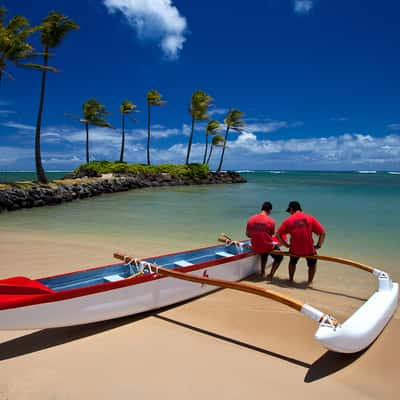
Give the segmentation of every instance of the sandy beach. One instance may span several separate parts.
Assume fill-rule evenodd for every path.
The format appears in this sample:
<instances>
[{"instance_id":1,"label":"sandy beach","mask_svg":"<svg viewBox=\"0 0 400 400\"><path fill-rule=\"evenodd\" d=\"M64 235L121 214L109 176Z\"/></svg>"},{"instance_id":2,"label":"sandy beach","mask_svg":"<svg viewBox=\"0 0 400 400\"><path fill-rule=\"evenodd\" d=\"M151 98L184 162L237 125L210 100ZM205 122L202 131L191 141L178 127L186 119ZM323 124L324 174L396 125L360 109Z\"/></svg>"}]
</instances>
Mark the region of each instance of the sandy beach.
<instances>
[{"instance_id":1,"label":"sandy beach","mask_svg":"<svg viewBox=\"0 0 400 400\"><path fill-rule=\"evenodd\" d=\"M327 352L312 339L316 328L314 323L285 307L257 297L227 290L221 290L209 295L159 312L89 325L31 332L0 332L0 399L65 399L95 397L99 399L138 397L142 399L187 399L222 398L226 399L253 398L266 395L281 399L298 398L321 395L328 399L342 396L353 399L396 399L400 372L396 364L400 351L397 341L400 333L400 321L397 314L374 344L366 351L360 354L347 356ZM101 243L76 241L58 236L54 238L1 231L2 276L23 274L37 277L71 270L72 266L81 267L112 262L111 254L116 249L123 250L125 243ZM336 317L343 321L358 306L373 288L373 284L352 296L348 293L336 294L318 280L314 289L304 289L300 267L298 277L299 284L292 288L285 285L286 264L281 269L275 282L271 284L275 289L335 312ZM141 247L142 255L149 254L150 248ZM255 282L262 286L266 282Z\"/></svg>"}]
</instances>

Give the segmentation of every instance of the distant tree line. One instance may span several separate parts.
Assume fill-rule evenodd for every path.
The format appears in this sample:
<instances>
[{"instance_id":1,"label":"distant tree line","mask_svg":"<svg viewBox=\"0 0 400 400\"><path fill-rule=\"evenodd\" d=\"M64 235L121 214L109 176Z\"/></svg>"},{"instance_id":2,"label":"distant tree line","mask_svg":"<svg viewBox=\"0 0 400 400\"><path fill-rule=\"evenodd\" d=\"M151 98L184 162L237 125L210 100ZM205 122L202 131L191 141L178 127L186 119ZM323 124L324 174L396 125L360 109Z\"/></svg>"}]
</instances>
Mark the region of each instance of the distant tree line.
<instances>
[{"instance_id":1,"label":"distant tree line","mask_svg":"<svg viewBox=\"0 0 400 400\"><path fill-rule=\"evenodd\" d=\"M53 56L50 51L59 46L70 31L78 30L79 26L75 22L59 12L53 10L43 19L41 25L31 26L27 18L20 16L16 16L5 22L7 12L6 8L0 8L0 84L4 76L15 79L9 72L9 65L12 64L17 67L35 69L41 72L41 86L35 133L35 162L38 181L47 184L47 178L42 164L41 151L41 136L42 116L44 107L47 73L58 71L55 67L49 65L49 58ZM230 109L224 119L225 133L221 135L221 123L215 119L211 119L209 111L213 105L211 96L201 90L197 90L192 95L189 107L189 112L191 119L191 126L185 162L187 166L190 162L190 157L195 129L197 121L207 121L204 138L205 144L203 159L203 163L208 165L215 147L222 147L221 154L217 171L221 172L229 133L232 130L240 131L244 128L243 113L238 109ZM86 136L86 162L90 162L89 135L89 126L94 126L115 129L106 119L109 113L105 106L96 99L92 98L82 104L82 116L66 115L71 118L77 120L84 125ZM147 110L147 165L151 165L151 111L153 107L165 106L166 102L157 90L152 89L147 92L146 100ZM121 118L121 144L119 161L124 162L126 136L125 127L127 118L133 122L137 121L131 115L139 112L136 104L129 100L124 100L119 107ZM31 35L39 33L42 51L37 53L29 42ZM38 57L43 60L38 63L33 63L29 61Z\"/></svg>"}]
</instances>

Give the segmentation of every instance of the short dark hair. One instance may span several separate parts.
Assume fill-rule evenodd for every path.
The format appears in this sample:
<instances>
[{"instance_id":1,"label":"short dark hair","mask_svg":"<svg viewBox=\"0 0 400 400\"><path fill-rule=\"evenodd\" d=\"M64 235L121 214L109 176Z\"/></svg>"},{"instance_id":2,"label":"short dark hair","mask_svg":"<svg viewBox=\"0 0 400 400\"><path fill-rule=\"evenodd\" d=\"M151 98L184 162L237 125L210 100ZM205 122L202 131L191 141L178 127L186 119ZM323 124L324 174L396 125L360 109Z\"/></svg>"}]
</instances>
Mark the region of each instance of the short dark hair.
<instances>
[{"instance_id":1,"label":"short dark hair","mask_svg":"<svg viewBox=\"0 0 400 400\"><path fill-rule=\"evenodd\" d=\"M286 212L291 212L291 210L296 211L302 211L302 209L300 203L297 201L290 201L287 209Z\"/></svg>"},{"instance_id":2,"label":"short dark hair","mask_svg":"<svg viewBox=\"0 0 400 400\"><path fill-rule=\"evenodd\" d=\"M268 201L267 201L263 203L261 210L264 211L270 212L272 209L272 203Z\"/></svg>"}]
</instances>

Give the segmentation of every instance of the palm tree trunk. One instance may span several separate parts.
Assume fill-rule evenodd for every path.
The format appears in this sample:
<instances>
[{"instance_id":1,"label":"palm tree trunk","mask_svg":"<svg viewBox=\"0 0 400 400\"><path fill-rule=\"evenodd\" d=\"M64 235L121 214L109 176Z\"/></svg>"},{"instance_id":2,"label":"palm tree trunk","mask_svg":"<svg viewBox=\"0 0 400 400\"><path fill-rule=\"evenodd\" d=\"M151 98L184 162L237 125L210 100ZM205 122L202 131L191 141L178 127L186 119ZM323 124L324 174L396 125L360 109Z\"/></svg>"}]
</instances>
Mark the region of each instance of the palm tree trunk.
<instances>
[{"instance_id":1,"label":"palm tree trunk","mask_svg":"<svg viewBox=\"0 0 400 400\"><path fill-rule=\"evenodd\" d=\"M89 123L87 122L85 122L86 138L86 163L89 163Z\"/></svg>"},{"instance_id":2,"label":"palm tree trunk","mask_svg":"<svg viewBox=\"0 0 400 400\"><path fill-rule=\"evenodd\" d=\"M42 72L41 89L40 99L38 112L36 125L35 140L35 158L36 170L37 178L40 183L47 183L47 178L45 172L43 168L41 157L41 132L42 116L44 104L45 94L46 78L47 72L45 68ZM46 48L44 54L44 66L46 67L48 64L48 48Z\"/></svg>"},{"instance_id":3,"label":"palm tree trunk","mask_svg":"<svg viewBox=\"0 0 400 400\"><path fill-rule=\"evenodd\" d=\"M148 101L147 107L148 105L148 130L147 147L147 165L149 165L151 164L150 157L150 135L151 117L151 106L149 102Z\"/></svg>"},{"instance_id":4,"label":"palm tree trunk","mask_svg":"<svg viewBox=\"0 0 400 400\"><path fill-rule=\"evenodd\" d=\"M206 162L206 160L208 149L208 135L206 132L206 142L204 155L203 160L203 164L207 163Z\"/></svg>"},{"instance_id":5,"label":"palm tree trunk","mask_svg":"<svg viewBox=\"0 0 400 400\"><path fill-rule=\"evenodd\" d=\"M209 164L211 157L213 149L214 146L212 144L210 150L207 161L207 165L209 165Z\"/></svg>"},{"instance_id":6,"label":"palm tree trunk","mask_svg":"<svg viewBox=\"0 0 400 400\"><path fill-rule=\"evenodd\" d=\"M3 74L3 72L5 67L6 61L6 56L4 53L0 60L0 87L1 85Z\"/></svg>"},{"instance_id":7,"label":"palm tree trunk","mask_svg":"<svg viewBox=\"0 0 400 400\"><path fill-rule=\"evenodd\" d=\"M222 152L219 165L217 171L218 172L220 172L222 168L223 161L226 145L228 137L230 127L228 125L226 130L225 137L225 138Z\"/></svg>"},{"instance_id":8,"label":"palm tree trunk","mask_svg":"<svg viewBox=\"0 0 400 400\"><path fill-rule=\"evenodd\" d=\"M121 147L120 162L123 162L124 156L125 138L125 115L126 114L122 113L122 142Z\"/></svg>"},{"instance_id":9,"label":"palm tree trunk","mask_svg":"<svg viewBox=\"0 0 400 400\"><path fill-rule=\"evenodd\" d=\"M194 132L195 120L192 116L191 132L189 140L188 147L185 164L188 165L189 163L190 154L192 145L193 136Z\"/></svg>"}]
</instances>

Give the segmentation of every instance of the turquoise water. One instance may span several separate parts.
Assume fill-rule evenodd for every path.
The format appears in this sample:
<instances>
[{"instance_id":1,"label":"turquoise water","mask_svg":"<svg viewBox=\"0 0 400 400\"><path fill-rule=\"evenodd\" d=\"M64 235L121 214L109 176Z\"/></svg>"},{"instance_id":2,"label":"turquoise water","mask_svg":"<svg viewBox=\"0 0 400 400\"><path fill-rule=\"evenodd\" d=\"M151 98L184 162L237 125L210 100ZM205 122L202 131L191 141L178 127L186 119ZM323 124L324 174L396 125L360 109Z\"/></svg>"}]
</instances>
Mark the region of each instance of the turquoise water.
<instances>
[{"instance_id":1,"label":"turquoise water","mask_svg":"<svg viewBox=\"0 0 400 400\"><path fill-rule=\"evenodd\" d=\"M273 204L273 215L278 225L287 215L285 211L288 201L297 200L301 202L304 211L316 216L327 229L326 244L320 253L352 258L383 268L400 277L398 264L399 248L398 240L400 221L398 206L400 198L400 175L386 173L324 172L291 172L279 173L258 172L242 174L249 180L247 184L159 188L152 188L101 196L96 198L64 204L59 206L23 210L0 214L0 236L10 231L17 232L45 233L52 235L64 235L75 238L96 238L100 241L112 240L131 243L133 250L137 238L154 245L165 253L173 250L215 244L219 232L225 232L238 239L243 238L247 217L259 211L261 203L269 199Z\"/></svg>"}]
</instances>

